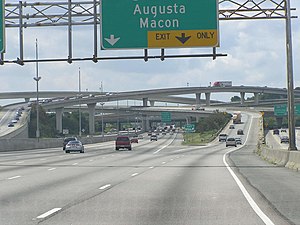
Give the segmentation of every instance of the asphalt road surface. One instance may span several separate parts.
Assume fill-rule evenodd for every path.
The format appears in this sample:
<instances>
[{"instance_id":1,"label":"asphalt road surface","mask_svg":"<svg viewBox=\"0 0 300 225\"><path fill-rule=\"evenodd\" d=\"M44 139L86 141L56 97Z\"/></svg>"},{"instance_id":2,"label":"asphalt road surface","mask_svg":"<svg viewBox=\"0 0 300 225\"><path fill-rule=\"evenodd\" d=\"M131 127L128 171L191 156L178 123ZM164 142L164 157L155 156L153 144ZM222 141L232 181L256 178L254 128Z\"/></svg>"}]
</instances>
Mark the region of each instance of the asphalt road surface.
<instances>
[{"instance_id":1,"label":"asphalt road surface","mask_svg":"<svg viewBox=\"0 0 300 225\"><path fill-rule=\"evenodd\" d=\"M263 191L258 189L253 185L252 180L257 181L258 186L263 182L267 182L267 178L258 180L252 173L248 174L250 181L246 175L254 167L260 178L269 173L269 167L251 153L256 145L258 129L258 115L243 115L243 124L238 124L235 129L225 131L231 136L236 137L236 132L238 128L244 129L245 135L242 136L243 145L236 147L225 147L225 143L215 141L207 146L181 146L182 134L177 134L164 136L160 135L158 141L152 141L146 136L138 144L134 144L132 151L123 150L119 151L114 151L114 142L108 142L100 144L86 145L84 154L75 153L65 154L61 148L0 153L0 225L29 225L33 224L50 225L179 225L226 225L297 224L297 209L292 210L292 215L285 214L284 210L280 212ZM295 179L299 180L299 176L295 174Z\"/></svg>"}]
</instances>

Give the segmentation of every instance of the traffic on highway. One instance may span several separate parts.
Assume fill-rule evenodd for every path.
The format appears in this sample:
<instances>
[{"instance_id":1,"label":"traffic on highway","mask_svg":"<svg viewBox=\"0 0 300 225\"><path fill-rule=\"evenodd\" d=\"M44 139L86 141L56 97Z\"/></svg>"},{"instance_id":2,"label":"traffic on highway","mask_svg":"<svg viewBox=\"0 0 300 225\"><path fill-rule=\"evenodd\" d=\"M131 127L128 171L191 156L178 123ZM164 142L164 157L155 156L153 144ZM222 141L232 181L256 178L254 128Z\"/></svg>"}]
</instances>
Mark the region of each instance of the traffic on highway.
<instances>
[{"instance_id":1,"label":"traffic on highway","mask_svg":"<svg viewBox=\"0 0 300 225\"><path fill-rule=\"evenodd\" d=\"M219 137L206 145L192 146L182 145L183 133L178 131L168 132L143 133L135 137L139 141L131 141L122 134L122 138L105 142L84 145L84 155L80 153L83 149L77 149L66 154L69 145L76 147L77 140L70 140L64 147L52 148L7 152L0 152L0 177L1 187L0 200L1 204L0 223L10 225L29 224L68 224L77 225L88 224L92 225L121 224L238 224L299 224L298 202L292 200L299 196L298 186L288 182L279 182L284 174L284 180L292 179L297 183L300 177L284 168L280 168L269 164L253 154L257 144L257 135L260 131L259 113L243 113L241 123L233 124L232 119L220 133L226 134L226 140L219 141ZM237 130L243 130L243 134L238 134ZM286 190L283 195L282 188ZM154 142L153 135L157 138Z\"/></svg>"}]
</instances>

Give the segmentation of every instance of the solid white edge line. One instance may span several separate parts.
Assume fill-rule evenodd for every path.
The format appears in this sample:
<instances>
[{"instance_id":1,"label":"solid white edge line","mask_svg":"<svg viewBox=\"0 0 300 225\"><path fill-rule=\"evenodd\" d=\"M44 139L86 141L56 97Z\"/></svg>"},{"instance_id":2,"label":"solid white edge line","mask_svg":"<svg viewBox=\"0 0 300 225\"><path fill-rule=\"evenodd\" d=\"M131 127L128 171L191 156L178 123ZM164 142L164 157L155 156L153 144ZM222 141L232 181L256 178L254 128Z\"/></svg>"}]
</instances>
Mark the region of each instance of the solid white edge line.
<instances>
[{"instance_id":1,"label":"solid white edge line","mask_svg":"<svg viewBox=\"0 0 300 225\"><path fill-rule=\"evenodd\" d=\"M260 208L253 199L242 183L237 176L230 167L226 161L226 156L230 153L236 151L242 147L243 146L239 147L239 148L231 150L227 152L223 155L223 162L227 169L228 170L240 189L246 199L252 208L255 212L261 219L266 225L275 225L271 220ZM251 121L249 131L251 130L253 117L251 117ZM246 140L244 143L248 140L249 132L247 132L247 135Z\"/></svg>"},{"instance_id":2,"label":"solid white edge line","mask_svg":"<svg viewBox=\"0 0 300 225\"><path fill-rule=\"evenodd\" d=\"M133 173L131 176L133 177L138 175L140 173Z\"/></svg>"},{"instance_id":3,"label":"solid white edge line","mask_svg":"<svg viewBox=\"0 0 300 225\"><path fill-rule=\"evenodd\" d=\"M58 211L62 209L60 208L54 208L45 213L40 215L40 216L37 217L37 219L41 219L45 218Z\"/></svg>"},{"instance_id":4,"label":"solid white edge line","mask_svg":"<svg viewBox=\"0 0 300 225\"><path fill-rule=\"evenodd\" d=\"M108 185L105 185L99 188L99 190L103 190L111 186L111 184L106 184Z\"/></svg>"},{"instance_id":5,"label":"solid white edge line","mask_svg":"<svg viewBox=\"0 0 300 225\"><path fill-rule=\"evenodd\" d=\"M49 168L48 171L52 171L56 169L57 168Z\"/></svg>"},{"instance_id":6,"label":"solid white edge line","mask_svg":"<svg viewBox=\"0 0 300 225\"><path fill-rule=\"evenodd\" d=\"M11 180L16 179L22 177L20 176L15 176L13 177L8 178L6 179Z\"/></svg>"}]
</instances>

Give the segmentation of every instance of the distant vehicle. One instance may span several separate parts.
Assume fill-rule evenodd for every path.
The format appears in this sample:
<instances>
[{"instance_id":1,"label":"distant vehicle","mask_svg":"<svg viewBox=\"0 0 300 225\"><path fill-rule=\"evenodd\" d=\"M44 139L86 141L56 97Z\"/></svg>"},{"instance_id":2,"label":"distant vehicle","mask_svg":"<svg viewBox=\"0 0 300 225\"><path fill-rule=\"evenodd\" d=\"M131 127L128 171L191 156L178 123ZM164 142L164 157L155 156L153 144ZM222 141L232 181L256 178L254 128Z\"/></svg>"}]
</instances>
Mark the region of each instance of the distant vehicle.
<instances>
[{"instance_id":1,"label":"distant vehicle","mask_svg":"<svg viewBox=\"0 0 300 225\"><path fill-rule=\"evenodd\" d=\"M152 132L148 132L148 136L151 136L152 134Z\"/></svg>"},{"instance_id":2,"label":"distant vehicle","mask_svg":"<svg viewBox=\"0 0 300 225\"><path fill-rule=\"evenodd\" d=\"M173 135L175 133L172 131L168 134Z\"/></svg>"},{"instance_id":3,"label":"distant vehicle","mask_svg":"<svg viewBox=\"0 0 300 225\"><path fill-rule=\"evenodd\" d=\"M230 125L229 128L230 129L235 129L235 126L234 125Z\"/></svg>"},{"instance_id":4,"label":"distant vehicle","mask_svg":"<svg viewBox=\"0 0 300 225\"><path fill-rule=\"evenodd\" d=\"M242 129L238 129L237 131L237 135L243 135L244 133Z\"/></svg>"},{"instance_id":5,"label":"distant vehicle","mask_svg":"<svg viewBox=\"0 0 300 225\"><path fill-rule=\"evenodd\" d=\"M64 137L63 144L63 150L65 150L65 148L69 141L77 141L77 138L75 137L66 137L65 139Z\"/></svg>"},{"instance_id":6,"label":"distant vehicle","mask_svg":"<svg viewBox=\"0 0 300 225\"><path fill-rule=\"evenodd\" d=\"M217 81L213 83L213 87L232 87L232 81Z\"/></svg>"},{"instance_id":7,"label":"distant vehicle","mask_svg":"<svg viewBox=\"0 0 300 225\"><path fill-rule=\"evenodd\" d=\"M82 143L78 140L72 140L74 141L70 141L66 144L65 149L65 153L69 153L73 151L77 151L81 153L84 153L84 147Z\"/></svg>"},{"instance_id":8,"label":"distant vehicle","mask_svg":"<svg viewBox=\"0 0 300 225\"><path fill-rule=\"evenodd\" d=\"M143 139L144 138L142 134L140 134L139 136L138 134L138 139Z\"/></svg>"},{"instance_id":9,"label":"distant vehicle","mask_svg":"<svg viewBox=\"0 0 300 225\"><path fill-rule=\"evenodd\" d=\"M131 138L130 142L131 140L131 143L138 143L138 138L136 137L132 137L134 138Z\"/></svg>"},{"instance_id":10,"label":"distant vehicle","mask_svg":"<svg viewBox=\"0 0 300 225\"><path fill-rule=\"evenodd\" d=\"M118 136L115 142L115 149L118 150L121 148L126 148L124 149L132 150L131 142L128 136Z\"/></svg>"},{"instance_id":11,"label":"distant vehicle","mask_svg":"<svg viewBox=\"0 0 300 225\"><path fill-rule=\"evenodd\" d=\"M156 134L152 134L150 138L150 141L157 141L158 139L158 138Z\"/></svg>"},{"instance_id":12,"label":"distant vehicle","mask_svg":"<svg viewBox=\"0 0 300 225\"><path fill-rule=\"evenodd\" d=\"M226 147L231 146L237 147L236 139L234 138L227 138L226 143Z\"/></svg>"},{"instance_id":13,"label":"distant vehicle","mask_svg":"<svg viewBox=\"0 0 300 225\"><path fill-rule=\"evenodd\" d=\"M279 135L279 130L278 129L274 129L273 131L273 135Z\"/></svg>"},{"instance_id":14,"label":"distant vehicle","mask_svg":"<svg viewBox=\"0 0 300 225\"><path fill-rule=\"evenodd\" d=\"M166 132L164 131L163 130L162 135L166 135Z\"/></svg>"},{"instance_id":15,"label":"distant vehicle","mask_svg":"<svg viewBox=\"0 0 300 225\"><path fill-rule=\"evenodd\" d=\"M14 123L10 122L8 123L8 127L14 127Z\"/></svg>"},{"instance_id":16,"label":"distant vehicle","mask_svg":"<svg viewBox=\"0 0 300 225\"><path fill-rule=\"evenodd\" d=\"M228 140L227 139L227 136L229 135L226 134L220 134L219 137L219 142L224 141Z\"/></svg>"},{"instance_id":17,"label":"distant vehicle","mask_svg":"<svg viewBox=\"0 0 300 225\"><path fill-rule=\"evenodd\" d=\"M283 130L282 128L281 133L287 133L287 132L284 128Z\"/></svg>"},{"instance_id":18,"label":"distant vehicle","mask_svg":"<svg viewBox=\"0 0 300 225\"><path fill-rule=\"evenodd\" d=\"M241 138L237 137L236 139L235 137L236 143L237 144L241 145L242 143L242 142Z\"/></svg>"},{"instance_id":19,"label":"distant vehicle","mask_svg":"<svg viewBox=\"0 0 300 225\"><path fill-rule=\"evenodd\" d=\"M17 123L19 121L15 119L14 119L10 121L13 123Z\"/></svg>"},{"instance_id":20,"label":"distant vehicle","mask_svg":"<svg viewBox=\"0 0 300 225\"><path fill-rule=\"evenodd\" d=\"M280 139L281 143L289 143L289 137L287 136L281 136Z\"/></svg>"},{"instance_id":21,"label":"distant vehicle","mask_svg":"<svg viewBox=\"0 0 300 225\"><path fill-rule=\"evenodd\" d=\"M232 120L233 120L233 124L240 124L241 122L241 120L242 116L240 111L237 111L233 113Z\"/></svg>"}]
</instances>

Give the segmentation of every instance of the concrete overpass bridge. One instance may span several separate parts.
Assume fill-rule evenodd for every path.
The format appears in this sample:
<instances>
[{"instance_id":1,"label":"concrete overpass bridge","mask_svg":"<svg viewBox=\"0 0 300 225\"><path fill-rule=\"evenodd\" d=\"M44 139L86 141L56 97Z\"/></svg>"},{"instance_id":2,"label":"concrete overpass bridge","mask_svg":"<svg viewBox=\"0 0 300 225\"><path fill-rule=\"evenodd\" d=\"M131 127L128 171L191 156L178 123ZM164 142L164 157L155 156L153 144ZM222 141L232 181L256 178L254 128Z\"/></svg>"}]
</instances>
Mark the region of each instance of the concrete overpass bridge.
<instances>
[{"instance_id":1,"label":"concrete overpass bridge","mask_svg":"<svg viewBox=\"0 0 300 225\"><path fill-rule=\"evenodd\" d=\"M234 86L230 87L192 87L170 88L146 90L123 92L111 92L107 93L97 92L83 92L79 94L78 92L51 91L43 91L39 92L39 97L42 98L52 99L42 106L47 110L54 110L56 113L56 120L57 130L62 131L62 122L63 112L65 108L80 105L86 105L89 113L90 128L89 133L92 134L96 131L94 127L96 107L98 103L115 102L126 100L138 100L142 101L144 107L148 106L148 101L152 107L157 102L165 102L185 104L200 106L201 105L210 106L212 105L220 107L225 106L236 106L240 107L247 106L259 106L263 104L274 104L274 99L270 102L261 102L259 99L259 94L265 93L278 95L287 96L287 90L283 88L276 88L252 86ZM241 102L231 103L227 103L211 100L211 93L239 93L241 98ZM12 92L8 93L0 93L0 99L17 99L22 98L28 101L36 97L36 92ZM254 101L249 102L245 100L245 93L252 93L254 96ZM182 97L179 95L187 95L189 94L194 94L195 98ZM294 90L295 97L300 97L300 90ZM201 94L205 94L205 99L201 99ZM280 100L283 102L287 100Z\"/></svg>"}]
</instances>

